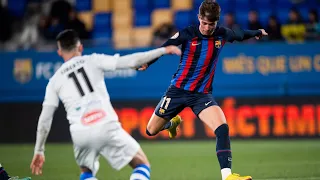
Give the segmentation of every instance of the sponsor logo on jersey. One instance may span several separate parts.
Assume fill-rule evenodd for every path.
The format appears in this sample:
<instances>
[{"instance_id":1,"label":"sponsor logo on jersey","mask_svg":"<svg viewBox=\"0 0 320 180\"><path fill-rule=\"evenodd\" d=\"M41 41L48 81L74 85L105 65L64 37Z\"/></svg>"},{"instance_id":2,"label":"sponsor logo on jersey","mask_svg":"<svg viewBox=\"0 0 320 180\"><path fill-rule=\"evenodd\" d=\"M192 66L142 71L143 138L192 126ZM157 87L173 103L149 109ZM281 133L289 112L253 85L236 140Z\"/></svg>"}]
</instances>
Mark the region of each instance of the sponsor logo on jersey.
<instances>
[{"instance_id":1,"label":"sponsor logo on jersey","mask_svg":"<svg viewBox=\"0 0 320 180\"><path fill-rule=\"evenodd\" d=\"M32 72L33 68L32 67L32 63L31 59L16 59L14 62L14 66L13 73L16 81L22 84L28 83L31 80L32 76Z\"/></svg>"},{"instance_id":2,"label":"sponsor logo on jersey","mask_svg":"<svg viewBox=\"0 0 320 180\"><path fill-rule=\"evenodd\" d=\"M85 114L84 115L81 119L82 124L85 125L90 125L96 123L101 120L106 116L106 113L102 110L94 110L92 111L91 111Z\"/></svg>"}]
</instances>

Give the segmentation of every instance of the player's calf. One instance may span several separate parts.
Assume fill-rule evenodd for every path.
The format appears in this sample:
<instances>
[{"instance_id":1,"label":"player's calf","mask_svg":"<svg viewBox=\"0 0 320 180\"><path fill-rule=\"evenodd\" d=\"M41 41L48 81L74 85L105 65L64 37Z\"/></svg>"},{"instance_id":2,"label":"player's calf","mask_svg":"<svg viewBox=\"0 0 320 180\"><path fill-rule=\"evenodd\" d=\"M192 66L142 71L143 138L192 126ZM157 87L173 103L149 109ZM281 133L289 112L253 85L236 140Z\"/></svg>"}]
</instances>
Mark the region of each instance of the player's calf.
<instances>
[{"instance_id":1,"label":"player's calf","mask_svg":"<svg viewBox=\"0 0 320 180\"><path fill-rule=\"evenodd\" d=\"M150 180L150 165L148 160L146 156L142 150L141 148L129 164L133 169L132 173L130 177L130 180Z\"/></svg>"}]
</instances>

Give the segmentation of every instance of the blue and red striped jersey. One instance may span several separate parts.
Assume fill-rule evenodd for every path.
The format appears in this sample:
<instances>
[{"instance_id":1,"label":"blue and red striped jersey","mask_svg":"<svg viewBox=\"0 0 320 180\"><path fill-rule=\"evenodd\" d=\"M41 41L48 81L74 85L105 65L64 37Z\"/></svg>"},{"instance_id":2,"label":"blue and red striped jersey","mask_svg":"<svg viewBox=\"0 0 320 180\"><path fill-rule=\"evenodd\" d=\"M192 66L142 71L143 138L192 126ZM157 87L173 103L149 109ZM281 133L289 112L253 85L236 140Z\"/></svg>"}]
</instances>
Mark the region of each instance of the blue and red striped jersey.
<instances>
[{"instance_id":1,"label":"blue and red striped jersey","mask_svg":"<svg viewBox=\"0 0 320 180\"><path fill-rule=\"evenodd\" d=\"M179 66L177 70L172 79L171 84L177 87L185 90L206 93L210 93L212 90L212 84L214 77L216 66L218 61L218 57L226 41L232 41L232 39L224 27L217 27L214 33L210 36L205 36L201 34L197 26L189 26L178 33L169 40L171 45L177 45L177 42L181 43L182 47L182 54ZM167 42L165 45L169 45Z\"/></svg>"},{"instance_id":2,"label":"blue and red striped jersey","mask_svg":"<svg viewBox=\"0 0 320 180\"><path fill-rule=\"evenodd\" d=\"M182 45L182 53L179 64L178 68L171 81L171 85L185 90L203 93L212 93L212 85L214 77L216 67L218 60L219 55L222 49L226 42L233 42L234 40L241 41L252 37L261 35L262 32L259 30L252 30L232 29L217 26L213 34L209 36L202 35L199 29L199 26L190 26L182 30L177 33L161 46L176 45ZM150 65L156 61L155 60L148 65Z\"/></svg>"}]
</instances>

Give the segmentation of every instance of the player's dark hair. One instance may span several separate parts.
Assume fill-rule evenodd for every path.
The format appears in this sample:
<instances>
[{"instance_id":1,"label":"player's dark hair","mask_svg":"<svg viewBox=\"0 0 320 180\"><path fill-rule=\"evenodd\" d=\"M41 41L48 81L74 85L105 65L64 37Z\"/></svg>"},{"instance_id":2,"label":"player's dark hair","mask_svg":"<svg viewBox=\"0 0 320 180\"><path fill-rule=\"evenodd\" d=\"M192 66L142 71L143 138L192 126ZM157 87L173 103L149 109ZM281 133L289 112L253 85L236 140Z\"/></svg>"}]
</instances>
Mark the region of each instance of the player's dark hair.
<instances>
[{"instance_id":1,"label":"player's dark hair","mask_svg":"<svg viewBox=\"0 0 320 180\"><path fill-rule=\"evenodd\" d=\"M206 17L209 21L214 22L219 20L220 19L220 15L221 9L218 3L214 0L204 0L201 4L199 8L199 15L202 17Z\"/></svg>"},{"instance_id":2,"label":"player's dark hair","mask_svg":"<svg viewBox=\"0 0 320 180\"><path fill-rule=\"evenodd\" d=\"M59 33L56 38L56 41L59 42L61 49L65 51L71 51L76 48L77 44L80 40L79 36L78 36L77 32L71 29L67 29Z\"/></svg>"}]
</instances>

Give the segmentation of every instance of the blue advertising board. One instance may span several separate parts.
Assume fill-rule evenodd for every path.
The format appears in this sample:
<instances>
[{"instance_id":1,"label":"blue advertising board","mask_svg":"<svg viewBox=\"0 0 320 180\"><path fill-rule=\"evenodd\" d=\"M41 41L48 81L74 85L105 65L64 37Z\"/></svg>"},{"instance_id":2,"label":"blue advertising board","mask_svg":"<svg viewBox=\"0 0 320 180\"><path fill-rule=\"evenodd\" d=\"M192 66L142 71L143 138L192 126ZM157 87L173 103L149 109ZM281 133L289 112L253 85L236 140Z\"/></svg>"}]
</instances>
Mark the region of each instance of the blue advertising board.
<instances>
[{"instance_id":1,"label":"blue advertising board","mask_svg":"<svg viewBox=\"0 0 320 180\"><path fill-rule=\"evenodd\" d=\"M249 96L272 96L305 95L320 95L320 80L319 76L320 68L320 43L297 44L273 43L262 43L260 44L229 44L225 46L219 58L215 75L213 86L213 94L217 97L223 97L232 96L236 97ZM44 95L45 87L49 79L64 61L54 52L18 51L20 52L1 52L0 73L2 80L0 84L0 101L4 102L17 101L42 101ZM138 72L134 70L121 70L113 72L106 72L105 77L107 87L112 99L159 99L169 85L172 75L174 74L179 62L180 57L169 55L163 57L146 71L142 72ZM123 55L140 51L149 50L147 49L140 49L121 51L106 50L101 48L89 48L83 54L88 54L93 52L111 54L119 53Z\"/></svg>"}]
</instances>

